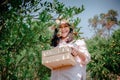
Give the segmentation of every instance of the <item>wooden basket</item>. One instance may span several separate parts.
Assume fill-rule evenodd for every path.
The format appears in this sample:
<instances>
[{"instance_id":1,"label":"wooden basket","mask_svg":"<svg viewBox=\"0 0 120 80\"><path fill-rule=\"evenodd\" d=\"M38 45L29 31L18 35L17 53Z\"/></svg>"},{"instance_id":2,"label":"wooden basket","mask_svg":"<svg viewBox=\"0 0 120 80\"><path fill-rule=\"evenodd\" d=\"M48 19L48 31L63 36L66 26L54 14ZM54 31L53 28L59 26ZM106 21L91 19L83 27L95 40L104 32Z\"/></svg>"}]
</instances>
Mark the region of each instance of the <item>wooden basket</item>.
<instances>
[{"instance_id":1,"label":"wooden basket","mask_svg":"<svg viewBox=\"0 0 120 80\"><path fill-rule=\"evenodd\" d=\"M71 54L71 48L69 47L62 47L58 48L60 47L56 47L50 50L48 50L42 51L42 64L50 69L55 69L68 66L74 66L76 63L73 56Z\"/></svg>"}]
</instances>

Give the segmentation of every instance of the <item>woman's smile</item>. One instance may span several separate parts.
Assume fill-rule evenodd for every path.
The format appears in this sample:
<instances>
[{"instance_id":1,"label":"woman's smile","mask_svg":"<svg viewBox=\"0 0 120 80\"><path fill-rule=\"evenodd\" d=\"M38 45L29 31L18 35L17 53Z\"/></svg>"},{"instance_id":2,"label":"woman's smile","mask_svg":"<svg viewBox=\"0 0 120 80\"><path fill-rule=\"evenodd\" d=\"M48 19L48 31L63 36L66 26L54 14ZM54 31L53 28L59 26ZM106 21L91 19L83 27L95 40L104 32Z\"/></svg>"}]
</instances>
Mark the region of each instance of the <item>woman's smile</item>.
<instances>
[{"instance_id":1,"label":"woman's smile","mask_svg":"<svg viewBox=\"0 0 120 80\"><path fill-rule=\"evenodd\" d=\"M70 30L69 27L65 27L61 29L61 37L65 38L66 36L67 38L67 34L68 35Z\"/></svg>"}]
</instances>

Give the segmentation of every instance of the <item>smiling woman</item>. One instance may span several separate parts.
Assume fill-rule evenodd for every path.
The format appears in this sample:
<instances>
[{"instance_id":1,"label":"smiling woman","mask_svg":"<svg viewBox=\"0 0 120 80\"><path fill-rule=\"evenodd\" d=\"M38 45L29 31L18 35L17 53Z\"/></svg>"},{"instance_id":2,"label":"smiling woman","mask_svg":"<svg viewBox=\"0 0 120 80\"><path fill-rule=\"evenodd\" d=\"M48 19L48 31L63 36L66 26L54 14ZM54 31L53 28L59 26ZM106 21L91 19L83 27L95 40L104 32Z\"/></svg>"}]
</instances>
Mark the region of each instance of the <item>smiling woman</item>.
<instances>
[{"instance_id":1,"label":"smiling woman","mask_svg":"<svg viewBox=\"0 0 120 80\"><path fill-rule=\"evenodd\" d=\"M71 52L70 54L74 57L76 63L74 66L70 66L54 69L52 69L51 74L51 80L86 80L86 66L87 64L90 60L90 55L88 51L85 43L83 39L75 40L74 38L73 29L72 29L70 24L68 22L64 22L64 21L60 23L59 28L55 29L55 31L51 42L51 46L56 47L66 47L64 46L70 47L72 51Z\"/></svg>"}]
</instances>

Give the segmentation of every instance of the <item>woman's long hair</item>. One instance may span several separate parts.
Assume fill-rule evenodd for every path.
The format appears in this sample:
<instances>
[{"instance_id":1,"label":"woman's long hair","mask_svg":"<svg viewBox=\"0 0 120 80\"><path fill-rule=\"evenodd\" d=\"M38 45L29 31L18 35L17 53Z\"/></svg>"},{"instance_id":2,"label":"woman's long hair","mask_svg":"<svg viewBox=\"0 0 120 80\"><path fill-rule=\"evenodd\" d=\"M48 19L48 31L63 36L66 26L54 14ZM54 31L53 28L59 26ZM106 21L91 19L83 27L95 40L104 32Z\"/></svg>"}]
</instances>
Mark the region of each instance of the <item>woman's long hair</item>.
<instances>
[{"instance_id":1,"label":"woman's long hair","mask_svg":"<svg viewBox=\"0 0 120 80\"><path fill-rule=\"evenodd\" d=\"M54 34L52 39L51 40L51 46L56 47L58 45L61 38L62 37L58 37L58 32L60 31L56 28L54 31ZM67 43L71 42L73 39L73 30L74 29L70 28L70 31L69 31Z\"/></svg>"}]
</instances>

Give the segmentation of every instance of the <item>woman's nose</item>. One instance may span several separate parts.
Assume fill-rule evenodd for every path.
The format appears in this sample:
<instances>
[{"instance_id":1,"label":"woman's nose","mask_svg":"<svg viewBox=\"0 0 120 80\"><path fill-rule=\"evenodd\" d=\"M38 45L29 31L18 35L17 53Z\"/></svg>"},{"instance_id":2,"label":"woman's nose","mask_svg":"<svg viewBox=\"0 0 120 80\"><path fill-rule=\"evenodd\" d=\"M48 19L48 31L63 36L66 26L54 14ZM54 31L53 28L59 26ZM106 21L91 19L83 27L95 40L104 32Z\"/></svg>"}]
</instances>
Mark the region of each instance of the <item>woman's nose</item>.
<instances>
[{"instance_id":1,"label":"woman's nose","mask_svg":"<svg viewBox=\"0 0 120 80\"><path fill-rule=\"evenodd\" d=\"M65 28L63 28L65 27L61 28L62 32Z\"/></svg>"}]
</instances>

